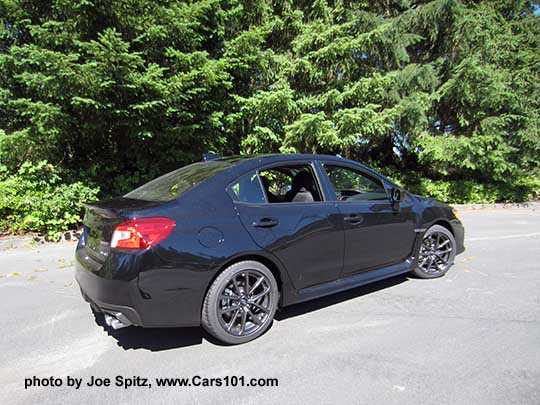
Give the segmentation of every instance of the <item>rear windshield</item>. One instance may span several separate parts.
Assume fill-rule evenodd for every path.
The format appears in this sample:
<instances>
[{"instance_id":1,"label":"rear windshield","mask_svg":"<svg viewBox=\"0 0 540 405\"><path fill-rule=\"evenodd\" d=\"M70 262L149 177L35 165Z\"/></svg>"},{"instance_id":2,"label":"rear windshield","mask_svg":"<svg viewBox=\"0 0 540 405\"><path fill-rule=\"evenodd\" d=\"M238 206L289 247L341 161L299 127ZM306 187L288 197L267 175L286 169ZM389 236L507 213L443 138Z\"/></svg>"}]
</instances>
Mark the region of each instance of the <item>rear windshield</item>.
<instances>
[{"instance_id":1,"label":"rear windshield","mask_svg":"<svg viewBox=\"0 0 540 405\"><path fill-rule=\"evenodd\" d=\"M171 201L207 179L223 171L231 166L231 162L221 161L210 161L208 162L199 162L181 168L166 174L145 184L138 188L124 195L124 197L134 199L149 201L164 202Z\"/></svg>"}]
</instances>

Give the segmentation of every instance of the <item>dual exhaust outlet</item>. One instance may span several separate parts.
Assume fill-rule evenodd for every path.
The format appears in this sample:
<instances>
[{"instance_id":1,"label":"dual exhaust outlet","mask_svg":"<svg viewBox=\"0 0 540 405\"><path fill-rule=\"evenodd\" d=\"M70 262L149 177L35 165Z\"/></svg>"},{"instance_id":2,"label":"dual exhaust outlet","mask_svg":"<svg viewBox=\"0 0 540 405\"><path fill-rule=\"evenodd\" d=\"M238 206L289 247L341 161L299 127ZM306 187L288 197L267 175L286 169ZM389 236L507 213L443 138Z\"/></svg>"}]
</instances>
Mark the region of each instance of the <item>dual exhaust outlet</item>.
<instances>
[{"instance_id":1,"label":"dual exhaust outlet","mask_svg":"<svg viewBox=\"0 0 540 405\"><path fill-rule=\"evenodd\" d=\"M116 313L104 313L105 321L105 322L108 326L114 328L112 329L116 330L127 327L133 324L132 323L132 322L127 319L122 313L118 312Z\"/></svg>"}]
</instances>

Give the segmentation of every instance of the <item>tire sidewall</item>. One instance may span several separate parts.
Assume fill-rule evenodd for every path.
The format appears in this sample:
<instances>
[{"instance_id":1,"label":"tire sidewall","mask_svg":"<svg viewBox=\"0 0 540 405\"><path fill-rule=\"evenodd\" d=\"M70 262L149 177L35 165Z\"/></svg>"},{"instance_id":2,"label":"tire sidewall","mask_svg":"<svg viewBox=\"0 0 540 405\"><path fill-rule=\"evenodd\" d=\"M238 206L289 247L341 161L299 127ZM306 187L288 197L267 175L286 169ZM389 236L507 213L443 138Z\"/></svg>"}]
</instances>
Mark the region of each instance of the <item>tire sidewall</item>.
<instances>
[{"instance_id":1,"label":"tire sidewall","mask_svg":"<svg viewBox=\"0 0 540 405\"><path fill-rule=\"evenodd\" d=\"M202 318L202 325L213 336L223 342L229 344L239 344L248 342L257 338L266 332L271 325L276 311L279 298L279 293L277 283L273 274L266 266L259 262L255 261L243 261L234 264L225 269L214 281L207 292L204 302ZM235 336L225 331L221 325L217 311L218 302L221 292L231 278L239 273L250 270L254 270L263 274L268 280L272 289L270 296L271 308L267 319L264 325L254 333L246 336Z\"/></svg>"}]
</instances>

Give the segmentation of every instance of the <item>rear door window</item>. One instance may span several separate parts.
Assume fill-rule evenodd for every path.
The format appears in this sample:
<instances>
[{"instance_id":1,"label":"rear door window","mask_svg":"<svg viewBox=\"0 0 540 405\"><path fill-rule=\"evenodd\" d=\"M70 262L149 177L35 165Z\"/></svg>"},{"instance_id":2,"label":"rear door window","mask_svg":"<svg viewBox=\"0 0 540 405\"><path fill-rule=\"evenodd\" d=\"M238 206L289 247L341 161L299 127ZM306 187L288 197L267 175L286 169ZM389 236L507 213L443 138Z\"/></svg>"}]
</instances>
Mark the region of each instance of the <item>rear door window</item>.
<instances>
[{"instance_id":1,"label":"rear door window","mask_svg":"<svg viewBox=\"0 0 540 405\"><path fill-rule=\"evenodd\" d=\"M317 202L322 201L322 194L312 167L310 164L292 164L288 165L282 165L264 169L259 172L260 178L269 203L294 203L299 202L304 203Z\"/></svg>"},{"instance_id":2,"label":"rear door window","mask_svg":"<svg viewBox=\"0 0 540 405\"><path fill-rule=\"evenodd\" d=\"M266 203L266 201L257 172L252 172L243 176L227 188L227 191L230 196L235 202L239 202L255 204L261 204Z\"/></svg>"}]
</instances>

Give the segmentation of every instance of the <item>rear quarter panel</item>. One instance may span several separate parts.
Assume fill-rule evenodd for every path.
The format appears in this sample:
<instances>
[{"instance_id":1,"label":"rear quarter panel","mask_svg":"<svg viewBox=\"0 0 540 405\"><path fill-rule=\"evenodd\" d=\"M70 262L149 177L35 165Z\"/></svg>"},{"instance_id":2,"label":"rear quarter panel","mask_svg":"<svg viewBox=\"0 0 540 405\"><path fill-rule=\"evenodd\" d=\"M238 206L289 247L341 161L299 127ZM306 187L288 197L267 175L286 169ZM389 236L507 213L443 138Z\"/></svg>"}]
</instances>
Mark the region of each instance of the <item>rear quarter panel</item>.
<instances>
[{"instance_id":1,"label":"rear quarter panel","mask_svg":"<svg viewBox=\"0 0 540 405\"><path fill-rule=\"evenodd\" d=\"M239 251L256 249L252 240L246 233L234 211L232 203L226 194L223 186L223 193L216 192L210 195L200 189L195 192L190 192L178 200L178 204L165 214L176 221L175 229L169 237L154 248L151 263L146 263L139 274L138 281L141 292L151 297L155 304L164 308L175 307L182 313L182 319L190 319L194 325L199 323L201 308L207 288L223 264Z\"/></svg>"}]
</instances>

